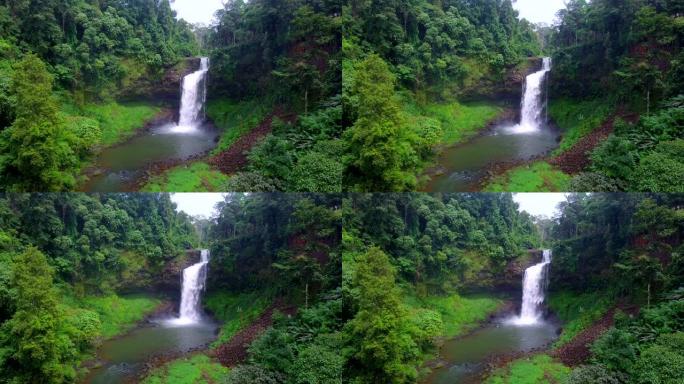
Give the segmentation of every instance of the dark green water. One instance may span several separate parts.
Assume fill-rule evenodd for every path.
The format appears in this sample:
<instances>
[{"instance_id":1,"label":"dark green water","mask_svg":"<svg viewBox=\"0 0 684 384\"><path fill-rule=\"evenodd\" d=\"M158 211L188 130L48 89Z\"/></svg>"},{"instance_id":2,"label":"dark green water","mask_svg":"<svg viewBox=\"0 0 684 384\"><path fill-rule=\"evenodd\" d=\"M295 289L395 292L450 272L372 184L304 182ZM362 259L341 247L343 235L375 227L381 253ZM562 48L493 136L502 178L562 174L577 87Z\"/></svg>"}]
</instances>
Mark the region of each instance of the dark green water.
<instances>
[{"instance_id":1,"label":"dark green water","mask_svg":"<svg viewBox=\"0 0 684 384\"><path fill-rule=\"evenodd\" d=\"M188 131L175 131L175 124L167 124L151 129L143 135L137 136L120 145L105 149L97 158L96 167L104 172L92 177L83 187L82 190L89 192L124 192L131 191L134 183L141 177L145 175L145 171L153 164L161 162L186 160L195 156L203 154L213 149L216 145L217 131L208 125L200 126L199 128Z\"/></svg>"},{"instance_id":2,"label":"dark green water","mask_svg":"<svg viewBox=\"0 0 684 384\"><path fill-rule=\"evenodd\" d=\"M487 360L492 357L505 355L516 352L525 352L549 346L557 337L558 325L551 322L546 322L528 326L518 326L507 324L505 320L499 320L467 336L446 342L441 349L440 358L448 363L444 366L434 370L423 382L423 384L473 384L481 382L481 376L484 372Z\"/></svg>"},{"instance_id":3,"label":"dark green water","mask_svg":"<svg viewBox=\"0 0 684 384\"><path fill-rule=\"evenodd\" d=\"M465 143L445 150L440 156L438 162L439 166L447 171L444 174L433 178L424 189L428 192L467 192L477 190L482 179L487 176L487 171L491 165L498 163L525 160L547 153L558 147L560 134L555 130L547 126L530 132L519 132L514 129L515 123L507 122L496 126L492 130Z\"/></svg>"},{"instance_id":4,"label":"dark green water","mask_svg":"<svg viewBox=\"0 0 684 384\"><path fill-rule=\"evenodd\" d=\"M152 322L149 326L141 327L122 337L106 341L98 350L98 359L104 362L102 366L91 370L83 384L115 384L131 382L141 371L146 361L153 357L170 353L176 354L189 352L197 348L206 346L216 338L217 324L207 321L190 325L178 326L171 325L162 320Z\"/></svg>"}]
</instances>

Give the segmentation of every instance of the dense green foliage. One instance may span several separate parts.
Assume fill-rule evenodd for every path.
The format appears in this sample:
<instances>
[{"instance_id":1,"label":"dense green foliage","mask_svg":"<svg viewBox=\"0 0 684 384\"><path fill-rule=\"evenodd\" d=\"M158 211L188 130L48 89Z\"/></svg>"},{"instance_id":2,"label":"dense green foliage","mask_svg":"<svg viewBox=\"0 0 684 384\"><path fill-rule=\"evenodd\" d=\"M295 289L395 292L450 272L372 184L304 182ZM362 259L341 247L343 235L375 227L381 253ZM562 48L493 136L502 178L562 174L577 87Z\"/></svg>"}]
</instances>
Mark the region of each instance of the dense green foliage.
<instances>
[{"instance_id":1,"label":"dense green foliage","mask_svg":"<svg viewBox=\"0 0 684 384\"><path fill-rule=\"evenodd\" d=\"M334 280L341 267L337 250L341 228L341 222L339 209L340 199L337 195L276 194L239 194L229 195L226 200L218 205L218 213L210 233L210 239L213 264L208 277L210 286L218 290L227 288L233 291L250 290L264 286L269 286L273 293L287 292L292 295L299 294L302 299L307 286L312 296L319 288L337 284Z\"/></svg>"},{"instance_id":2,"label":"dense green foliage","mask_svg":"<svg viewBox=\"0 0 684 384\"><path fill-rule=\"evenodd\" d=\"M538 241L537 232L529 215L519 212L510 194L451 194L437 195L415 194L365 194L349 196L344 203L343 264L344 317L347 322L345 328L345 376L353 383L379 382L412 383L419 377L417 369L426 353L434 352L434 339L439 336L455 336L482 320L497 309L499 302L493 298L459 297L456 290L495 287L507 263L521 256Z\"/></svg>"},{"instance_id":3,"label":"dense green foliage","mask_svg":"<svg viewBox=\"0 0 684 384\"><path fill-rule=\"evenodd\" d=\"M616 325L595 342L591 348L593 356L589 365L575 369L567 380L568 384L579 384L600 382L633 384L650 383L676 383L680 381L684 372L682 368L684 360L684 331L682 324L684 313L684 299L681 288L659 298L663 301L654 307L644 308L637 317L630 317L623 314L616 315Z\"/></svg>"},{"instance_id":4,"label":"dense green foliage","mask_svg":"<svg viewBox=\"0 0 684 384\"><path fill-rule=\"evenodd\" d=\"M0 165L0 180L5 190L30 191L34 190L47 191L58 191L73 187L75 183L74 175L78 157L76 153L80 144L75 132L70 131L58 114L56 103L52 97L52 77L47 71L43 62L35 55L28 55L16 66L10 89L17 103L14 112L16 118L10 127L2 131L0 138L0 151L2 155Z\"/></svg>"},{"instance_id":5,"label":"dense green foliage","mask_svg":"<svg viewBox=\"0 0 684 384\"><path fill-rule=\"evenodd\" d=\"M168 0L147 0L132 2L113 0L94 2L84 0L0 1L0 133L0 182L4 191L52 191L75 190L80 170L98 149L121 140L157 113L158 109L145 106L130 108L119 106L112 99L124 95L140 81L161 80L164 69L174 66L179 60L198 53L196 40L188 24L177 20ZM57 91L60 95L58 104L54 95Z\"/></svg>"},{"instance_id":6,"label":"dense green foliage","mask_svg":"<svg viewBox=\"0 0 684 384\"><path fill-rule=\"evenodd\" d=\"M553 287L582 290L610 287L616 293L627 293L642 300L647 300L649 294L655 297L660 293L679 286L682 280L681 239L684 228L681 211L681 197L677 195L603 194L588 195L577 194L569 196L567 201L561 204L562 211L552 232L554 257L551 276Z\"/></svg>"},{"instance_id":7,"label":"dense green foliage","mask_svg":"<svg viewBox=\"0 0 684 384\"><path fill-rule=\"evenodd\" d=\"M380 0L371 2L351 1L344 5L343 74L343 123L348 129L344 136L347 146L345 160L344 187L353 191L394 191L415 190L420 181L416 177L435 156L431 148L440 143L452 143L460 137L461 132L454 132L461 124L452 127L429 111L418 116L412 111L404 111L394 94L399 90L408 103L428 106L436 101L454 102L454 97L486 93L483 89L501 89L506 71L514 69L526 58L539 53L539 41L530 23L519 20L510 0L467 1L455 0L432 2L424 0L410 1ZM477 127L470 126L466 132L486 126L486 120L477 122Z\"/></svg>"},{"instance_id":8,"label":"dense green foliage","mask_svg":"<svg viewBox=\"0 0 684 384\"><path fill-rule=\"evenodd\" d=\"M228 189L234 191L262 191L341 192L340 142L342 110L340 98L341 88L340 56L341 22L339 2L327 0L298 0L285 2L272 0L242 1L228 1L216 14L218 23L207 38L212 60L210 91L209 115L225 130L217 151L225 150L239 138L262 123L267 124L275 117L270 135L251 149L248 167L230 180ZM247 120L235 121L235 112Z\"/></svg>"},{"instance_id":9,"label":"dense green foliage","mask_svg":"<svg viewBox=\"0 0 684 384\"><path fill-rule=\"evenodd\" d=\"M340 198L335 195L259 194L232 194L218 205L218 214L214 220L209 233L213 261L208 276L209 293L205 305L223 324L217 345L229 340L233 335L259 316L270 304L281 310L285 301L300 306L295 316L273 315L273 324L250 345L248 361L230 371L224 382L232 384L250 383L297 384L322 383L341 384L342 358L339 352L342 345L340 335L342 298L340 288L341 265L339 250L341 229Z\"/></svg>"},{"instance_id":10,"label":"dense green foliage","mask_svg":"<svg viewBox=\"0 0 684 384\"><path fill-rule=\"evenodd\" d=\"M611 138L594 150L591 156L592 166L574 180L571 189L577 191L605 191L682 192L681 180L684 175L684 162L681 156L682 151L684 106L681 91L684 87L684 28L681 5L676 1L632 0L626 1L604 0L572 0L559 14L560 22L552 39L555 47L552 91L555 97L562 96L582 100L602 99L601 108L582 114L568 107L574 103L566 99L561 105L552 103L551 114L555 119L564 114L583 120L567 131L561 149L567 149L579 136L587 134L609 118L605 108L617 109L617 115L627 115L633 123L625 123L618 119L614 122L615 131ZM580 106L598 103L597 101L576 103ZM639 118L631 118L630 111L640 114Z\"/></svg>"},{"instance_id":11,"label":"dense green foliage","mask_svg":"<svg viewBox=\"0 0 684 384\"><path fill-rule=\"evenodd\" d=\"M133 2L114 0L101 1L94 3L83 0L8 1L0 5L0 33L4 55L33 52L48 62L59 84L65 88L72 90L100 92L116 88L127 75L127 66L132 59L149 65L151 72L175 64L180 58L192 55L197 51L195 39L187 23L177 21L168 0L144 0Z\"/></svg>"},{"instance_id":12,"label":"dense green foliage","mask_svg":"<svg viewBox=\"0 0 684 384\"><path fill-rule=\"evenodd\" d=\"M450 291L454 287L479 283L483 286L493 285L498 273L502 271L506 263L520 256L537 242L537 233L530 216L517 211L517 205L509 194L453 194L437 195L415 194L396 194L361 195L349 200L347 206L349 218L345 226L345 231L361 241L379 246L389 254L402 279L415 283L426 284L438 290Z\"/></svg>"},{"instance_id":13,"label":"dense green foliage","mask_svg":"<svg viewBox=\"0 0 684 384\"><path fill-rule=\"evenodd\" d=\"M83 354L91 352L95 342L101 337L110 337L124 330L156 307L159 302L145 297L119 299L114 293L153 287L157 282L155 278L165 264L196 243L195 232L187 215L177 213L168 195L9 194L0 199L0 268L4 271L0 283L0 377L6 383L70 383L75 379L79 362Z\"/></svg>"},{"instance_id":14,"label":"dense green foliage","mask_svg":"<svg viewBox=\"0 0 684 384\"><path fill-rule=\"evenodd\" d=\"M592 356L588 364L574 369L565 381L570 384L597 383L615 384L658 383L673 383L681 381L681 366L684 356L682 348L682 318L684 314L682 240L684 225L681 195L636 194L573 194L560 206L561 211L553 227L554 251L551 275L551 288L565 291L552 294L549 305L566 323L558 344L563 344L606 314L611 307L618 303L614 326L591 345ZM637 315L633 305L642 306Z\"/></svg>"}]
</instances>

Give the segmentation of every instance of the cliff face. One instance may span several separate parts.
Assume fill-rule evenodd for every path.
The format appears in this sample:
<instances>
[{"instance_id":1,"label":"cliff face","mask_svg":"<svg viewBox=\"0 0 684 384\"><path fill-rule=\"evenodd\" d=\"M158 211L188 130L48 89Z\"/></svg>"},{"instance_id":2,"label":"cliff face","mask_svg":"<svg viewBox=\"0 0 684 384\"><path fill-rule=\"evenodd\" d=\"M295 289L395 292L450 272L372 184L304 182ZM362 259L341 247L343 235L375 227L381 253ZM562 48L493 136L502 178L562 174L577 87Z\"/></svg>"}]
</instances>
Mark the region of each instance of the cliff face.
<instances>
[{"instance_id":1,"label":"cliff face","mask_svg":"<svg viewBox=\"0 0 684 384\"><path fill-rule=\"evenodd\" d=\"M158 290L165 292L174 297L180 295L181 289L182 270L200 261L200 250L190 250L182 257L178 258L165 266L158 278L156 286Z\"/></svg>"},{"instance_id":2,"label":"cliff face","mask_svg":"<svg viewBox=\"0 0 684 384\"><path fill-rule=\"evenodd\" d=\"M464 99L469 100L488 100L505 101L513 104L519 103L522 97L523 87L525 80L528 75L538 71L542 68L542 58L530 58L517 66L506 71L502 78L496 79L489 77L484 77L464 90Z\"/></svg>"},{"instance_id":3,"label":"cliff face","mask_svg":"<svg viewBox=\"0 0 684 384\"><path fill-rule=\"evenodd\" d=\"M163 104L175 109L179 107L180 100L181 84L183 77L195 71L199 68L200 62L200 58L189 58L183 60L176 65L161 72L156 74L145 74L132 81L129 85L124 87L120 94L118 95L118 99L125 101L150 101Z\"/></svg>"},{"instance_id":4,"label":"cliff face","mask_svg":"<svg viewBox=\"0 0 684 384\"><path fill-rule=\"evenodd\" d=\"M522 287L522 283L525 271L529 267L540 262L542 258L542 250L529 250L526 256L512 261L508 263L504 271L502 278L498 281L497 286L498 289L517 291L521 291Z\"/></svg>"}]
</instances>

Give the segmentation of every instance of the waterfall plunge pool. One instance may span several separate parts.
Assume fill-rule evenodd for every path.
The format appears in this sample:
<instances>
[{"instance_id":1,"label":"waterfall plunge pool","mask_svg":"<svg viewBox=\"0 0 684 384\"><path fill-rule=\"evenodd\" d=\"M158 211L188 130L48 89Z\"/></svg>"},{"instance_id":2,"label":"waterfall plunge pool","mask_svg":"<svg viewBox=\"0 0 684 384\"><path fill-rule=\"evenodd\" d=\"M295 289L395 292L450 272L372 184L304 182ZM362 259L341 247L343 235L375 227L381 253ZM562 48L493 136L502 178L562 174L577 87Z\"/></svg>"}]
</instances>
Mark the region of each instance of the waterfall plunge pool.
<instances>
[{"instance_id":1,"label":"waterfall plunge pool","mask_svg":"<svg viewBox=\"0 0 684 384\"><path fill-rule=\"evenodd\" d=\"M172 357L180 356L197 349L205 347L217 337L218 325L202 314L201 297L206 287L206 277L210 256L209 250L203 248L200 252L200 260L184 269L182 275L181 298L178 317L161 317L150 320L146 326L140 327L121 337L106 341L98 350L98 355L101 365L91 370L83 384L118 384L135 382L147 362L152 358L164 355Z\"/></svg>"},{"instance_id":2,"label":"waterfall plunge pool","mask_svg":"<svg viewBox=\"0 0 684 384\"><path fill-rule=\"evenodd\" d=\"M513 129L515 123L511 121L497 125L489 132L479 136L461 145L446 149L439 157L438 161L439 167L447 171L443 174L433 177L424 188L426 192L469 192L478 190L483 179L489 176L487 172L491 166L497 163L524 161L548 153L558 147L560 136L559 131L547 125L533 132L516 133Z\"/></svg>"},{"instance_id":3,"label":"waterfall plunge pool","mask_svg":"<svg viewBox=\"0 0 684 384\"><path fill-rule=\"evenodd\" d=\"M481 383L488 368L487 363L493 358L518 355L546 348L558 337L560 327L554 319L544 315L544 307L549 280L549 267L552 262L552 251L546 248L542 253L542 260L526 269L523 278L520 312L498 317L487 325L466 336L446 342L440 351L440 358L446 364L430 373L423 384L470 384Z\"/></svg>"},{"instance_id":4,"label":"waterfall plunge pool","mask_svg":"<svg viewBox=\"0 0 684 384\"><path fill-rule=\"evenodd\" d=\"M205 108L207 93L207 75L209 68L209 58L201 58L199 69L183 78L178 121L158 125L135 137L119 145L107 148L99 154L96 163L97 173L91 176L81 189L88 192L126 192L135 190L139 181L147 177L147 172L153 165L175 165L205 154L216 147L220 133L211 125L205 122Z\"/></svg>"},{"instance_id":5,"label":"waterfall plunge pool","mask_svg":"<svg viewBox=\"0 0 684 384\"><path fill-rule=\"evenodd\" d=\"M421 383L426 384L474 384L482 382L482 375L486 373L488 368L487 364L492 358L518 354L547 348L557 338L560 327L558 323L552 320L543 321L529 325L516 325L510 321L511 315L499 318L466 336L446 341L440 351L440 359L444 365L433 370Z\"/></svg>"},{"instance_id":6,"label":"waterfall plunge pool","mask_svg":"<svg viewBox=\"0 0 684 384\"><path fill-rule=\"evenodd\" d=\"M104 171L91 177L82 189L91 192L118 192L135 190L136 182L146 175L147 168L155 164L170 162L181 162L203 154L215 148L219 133L210 125L203 125L190 132L176 132L176 124L168 124L151 128L149 132L135 137L120 145L108 148L99 154L97 162L97 168Z\"/></svg>"},{"instance_id":7,"label":"waterfall plunge pool","mask_svg":"<svg viewBox=\"0 0 684 384\"><path fill-rule=\"evenodd\" d=\"M83 384L118 384L136 382L137 377L151 358L167 355L173 356L181 355L206 346L216 339L218 325L209 319L204 319L200 322L183 325L173 325L168 318L152 319L146 326L140 327L121 337L105 341L98 350L98 359L101 365L95 368L91 369Z\"/></svg>"},{"instance_id":8,"label":"waterfall plunge pool","mask_svg":"<svg viewBox=\"0 0 684 384\"><path fill-rule=\"evenodd\" d=\"M438 159L438 168L444 170L442 174L433 176L424 189L428 192L469 192L478 190L482 181L487 178L489 169L494 165L500 163L513 163L525 161L545 155L559 146L560 133L547 122L547 101L543 89L547 83L548 74L551 70L551 58L544 58L541 70L529 75L526 79L521 99L521 122L509 121L502 122L486 132L462 144L443 150Z\"/></svg>"}]
</instances>

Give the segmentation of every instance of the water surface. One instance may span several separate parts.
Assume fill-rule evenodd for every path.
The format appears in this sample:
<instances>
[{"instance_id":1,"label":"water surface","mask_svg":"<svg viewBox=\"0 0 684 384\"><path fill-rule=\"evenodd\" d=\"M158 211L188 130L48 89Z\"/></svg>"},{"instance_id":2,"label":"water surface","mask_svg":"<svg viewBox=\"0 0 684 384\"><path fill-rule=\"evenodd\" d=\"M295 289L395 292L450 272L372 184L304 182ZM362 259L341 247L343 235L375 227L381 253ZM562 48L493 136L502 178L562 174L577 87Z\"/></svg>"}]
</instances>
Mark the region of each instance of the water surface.
<instances>
[{"instance_id":1,"label":"water surface","mask_svg":"<svg viewBox=\"0 0 684 384\"><path fill-rule=\"evenodd\" d=\"M477 190L483 178L488 176L487 171L491 166L497 163L526 160L535 157L546 154L558 147L560 136L559 132L548 125L532 130L520 130L516 122L508 121L495 126L489 131L463 144L446 149L440 156L438 160L439 167L447 171L443 174L432 178L424 190L430 192L467 192Z\"/></svg>"},{"instance_id":2,"label":"water surface","mask_svg":"<svg viewBox=\"0 0 684 384\"><path fill-rule=\"evenodd\" d=\"M146 170L153 164L162 162L187 160L195 156L203 154L213 149L216 145L218 133L213 127L207 124L191 129L181 129L174 123L153 127L147 132L119 145L105 149L99 156L95 166L103 172L90 178L83 189L89 192L123 192L132 190L136 181L146 175Z\"/></svg>"},{"instance_id":3,"label":"water surface","mask_svg":"<svg viewBox=\"0 0 684 384\"><path fill-rule=\"evenodd\" d=\"M433 371L423 382L423 384L473 384L481 382L481 376L486 370L486 363L490 358L518 352L527 352L549 346L557 337L558 325L552 322L546 321L532 325L518 326L513 324L509 320L501 319L464 337L451 340L446 342L441 349L440 359L445 361L446 365Z\"/></svg>"},{"instance_id":4,"label":"water surface","mask_svg":"<svg viewBox=\"0 0 684 384\"><path fill-rule=\"evenodd\" d=\"M124 336L105 341L98 350L98 359L104 362L102 366L92 369L82 384L118 384L132 382L140 374L145 362L154 357L166 354L181 354L206 346L216 338L217 325L209 320L205 319L198 323L183 325L174 325L172 320L157 320L146 326L136 329Z\"/></svg>"}]
</instances>

